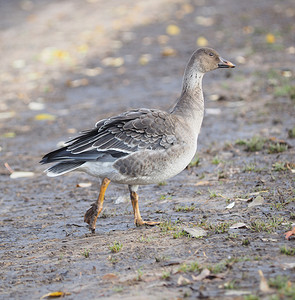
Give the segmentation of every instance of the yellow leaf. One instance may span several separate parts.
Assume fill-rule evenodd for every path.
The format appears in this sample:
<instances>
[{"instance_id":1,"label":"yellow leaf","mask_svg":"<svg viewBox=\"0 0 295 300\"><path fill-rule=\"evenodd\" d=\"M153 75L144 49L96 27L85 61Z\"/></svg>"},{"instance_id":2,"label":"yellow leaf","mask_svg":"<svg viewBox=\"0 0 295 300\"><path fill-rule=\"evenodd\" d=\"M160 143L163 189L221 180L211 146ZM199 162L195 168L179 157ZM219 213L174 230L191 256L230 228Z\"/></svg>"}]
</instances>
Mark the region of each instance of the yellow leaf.
<instances>
[{"instance_id":1,"label":"yellow leaf","mask_svg":"<svg viewBox=\"0 0 295 300\"><path fill-rule=\"evenodd\" d=\"M0 138L14 138L16 136L15 132L7 132L1 135L0 134Z\"/></svg>"},{"instance_id":2,"label":"yellow leaf","mask_svg":"<svg viewBox=\"0 0 295 300\"><path fill-rule=\"evenodd\" d=\"M49 298L62 297L66 295L70 295L71 293L59 291L55 292L51 292L42 296L40 299Z\"/></svg>"},{"instance_id":3,"label":"yellow leaf","mask_svg":"<svg viewBox=\"0 0 295 300\"><path fill-rule=\"evenodd\" d=\"M275 41L275 36L273 34L269 33L266 35L266 42L270 44L273 44Z\"/></svg>"},{"instance_id":4,"label":"yellow leaf","mask_svg":"<svg viewBox=\"0 0 295 300\"><path fill-rule=\"evenodd\" d=\"M81 45L77 47L77 51L81 53L84 53L88 52L89 47L87 46L89 45L84 44L82 45Z\"/></svg>"},{"instance_id":5,"label":"yellow leaf","mask_svg":"<svg viewBox=\"0 0 295 300\"><path fill-rule=\"evenodd\" d=\"M41 114L39 114L35 116L35 120L48 120L52 121L56 119L57 118L53 115L45 113Z\"/></svg>"},{"instance_id":6,"label":"yellow leaf","mask_svg":"<svg viewBox=\"0 0 295 300\"><path fill-rule=\"evenodd\" d=\"M208 45L208 40L204 37L202 36L198 38L196 42L197 46L204 47Z\"/></svg>"},{"instance_id":7,"label":"yellow leaf","mask_svg":"<svg viewBox=\"0 0 295 300\"><path fill-rule=\"evenodd\" d=\"M149 63L151 59L152 58L150 54L145 54L141 55L141 56L138 61L140 65L144 65L143 66Z\"/></svg>"},{"instance_id":8,"label":"yellow leaf","mask_svg":"<svg viewBox=\"0 0 295 300\"><path fill-rule=\"evenodd\" d=\"M162 56L175 56L177 54L176 50L170 47L165 47L162 51Z\"/></svg>"},{"instance_id":9,"label":"yellow leaf","mask_svg":"<svg viewBox=\"0 0 295 300\"><path fill-rule=\"evenodd\" d=\"M172 35L176 35L180 34L180 28L178 26L174 25L168 25L166 29L167 34Z\"/></svg>"}]
</instances>

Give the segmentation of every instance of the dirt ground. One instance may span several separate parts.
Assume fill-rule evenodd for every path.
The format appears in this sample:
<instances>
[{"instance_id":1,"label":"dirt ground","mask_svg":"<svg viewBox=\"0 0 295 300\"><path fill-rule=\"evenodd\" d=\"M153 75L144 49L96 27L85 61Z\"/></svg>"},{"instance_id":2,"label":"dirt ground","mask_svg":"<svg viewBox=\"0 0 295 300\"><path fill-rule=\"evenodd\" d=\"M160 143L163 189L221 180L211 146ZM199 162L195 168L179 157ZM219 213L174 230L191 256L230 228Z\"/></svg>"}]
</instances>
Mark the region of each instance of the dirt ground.
<instances>
[{"instance_id":1,"label":"dirt ground","mask_svg":"<svg viewBox=\"0 0 295 300\"><path fill-rule=\"evenodd\" d=\"M1 246L0 299L39 299L48 293L62 291L66 299L202 299L295 299L295 239L286 240L284 234L295 222L294 150L295 144L295 79L295 9L293 0L274 1L196 0L107 1L95 0L32 1L0 0L0 7L0 126ZM99 181L81 172L55 178L47 178L43 172L45 168L38 163L42 156L82 130L92 128L97 120L134 108L142 107L168 109L179 96L184 67L192 52L201 45L213 46L223 57L237 64L236 69L215 71L206 75L203 84L206 103L206 113L198 143L199 147L196 158L187 169L169 181L139 188L140 206L143 218L161 221L161 226L136 228L133 224L133 214L126 186L111 184L107 190L104 209L98 221L95 235L91 235L83 219L84 214L98 196ZM191 229L204 229L207 236L194 237L186 232Z\"/></svg>"}]
</instances>

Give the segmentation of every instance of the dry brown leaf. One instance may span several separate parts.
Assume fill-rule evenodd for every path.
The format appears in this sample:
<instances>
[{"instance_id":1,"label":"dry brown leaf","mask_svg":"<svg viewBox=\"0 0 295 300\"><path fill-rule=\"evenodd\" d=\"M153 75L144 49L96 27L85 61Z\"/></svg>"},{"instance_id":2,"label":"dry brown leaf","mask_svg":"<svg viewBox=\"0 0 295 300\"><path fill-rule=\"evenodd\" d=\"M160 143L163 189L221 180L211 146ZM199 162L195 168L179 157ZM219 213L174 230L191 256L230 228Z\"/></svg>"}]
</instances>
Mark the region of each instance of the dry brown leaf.
<instances>
[{"instance_id":1,"label":"dry brown leaf","mask_svg":"<svg viewBox=\"0 0 295 300\"><path fill-rule=\"evenodd\" d=\"M191 283L191 281L183 276L181 275L180 275L177 281L177 284L181 286L182 285L187 285Z\"/></svg>"},{"instance_id":2,"label":"dry brown leaf","mask_svg":"<svg viewBox=\"0 0 295 300\"><path fill-rule=\"evenodd\" d=\"M230 209L234 207L235 206L235 202L234 202L230 203L230 204L226 206L226 209Z\"/></svg>"},{"instance_id":3,"label":"dry brown leaf","mask_svg":"<svg viewBox=\"0 0 295 300\"><path fill-rule=\"evenodd\" d=\"M70 81L71 80L67 81L67 86L72 87L74 87L87 86L89 83L88 79L84 78L80 78L82 79L78 79Z\"/></svg>"},{"instance_id":4,"label":"dry brown leaf","mask_svg":"<svg viewBox=\"0 0 295 300\"><path fill-rule=\"evenodd\" d=\"M264 203L264 198L262 196L258 195L252 202L248 204L248 208L261 205Z\"/></svg>"},{"instance_id":5,"label":"dry brown leaf","mask_svg":"<svg viewBox=\"0 0 295 300\"><path fill-rule=\"evenodd\" d=\"M236 223L230 226L229 229L233 229L244 228L248 228L248 227L245 223L239 222L237 223Z\"/></svg>"},{"instance_id":6,"label":"dry brown leaf","mask_svg":"<svg viewBox=\"0 0 295 300\"><path fill-rule=\"evenodd\" d=\"M200 281L204 279L208 276L210 275L210 271L206 268L205 269L204 268L198 276L196 276L192 275L192 279L195 281Z\"/></svg>"},{"instance_id":7,"label":"dry brown leaf","mask_svg":"<svg viewBox=\"0 0 295 300\"><path fill-rule=\"evenodd\" d=\"M204 180L205 181L200 181L195 184L197 186L207 185L211 185L212 184L208 181Z\"/></svg>"},{"instance_id":8,"label":"dry brown leaf","mask_svg":"<svg viewBox=\"0 0 295 300\"><path fill-rule=\"evenodd\" d=\"M193 237L197 238L207 236L207 231L199 227L194 228L184 227L183 226L182 230L189 234Z\"/></svg>"},{"instance_id":9,"label":"dry brown leaf","mask_svg":"<svg viewBox=\"0 0 295 300\"><path fill-rule=\"evenodd\" d=\"M86 183L81 182L83 183L79 183L78 182L77 187L86 188L91 186L93 184L90 182L84 182Z\"/></svg>"},{"instance_id":10,"label":"dry brown leaf","mask_svg":"<svg viewBox=\"0 0 295 300\"><path fill-rule=\"evenodd\" d=\"M260 291L264 293L271 293L273 291L269 286L267 281L263 274L262 270L258 270L258 271L260 278L260 283L259 288L260 286Z\"/></svg>"},{"instance_id":11,"label":"dry brown leaf","mask_svg":"<svg viewBox=\"0 0 295 300\"><path fill-rule=\"evenodd\" d=\"M16 171L10 174L10 178L14 179L21 178L33 177L35 174L32 172L28 172Z\"/></svg>"},{"instance_id":12,"label":"dry brown leaf","mask_svg":"<svg viewBox=\"0 0 295 300\"><path fill-rule=\"evenodd\" d=\"M294 226L292 230L285 233L285 237L288 241L289 240L291 236L295 235L295 228Z\"/></svg>"},{"instance_id":13,"label":"dry brown leaf","mask_svg":"<svg viewBox=\"0 0 295 300\"><path fill-rule=\"evenodd\" d=\"M116 274L112 273L107 273L109 274L105 274L102 278L102 280L106 281L110 281L118 279L118 276Z\"/></svg>"},{"instance_id":14,"label":"dry brown leaf","mask_svg":"<svg viewBox=\"0 0 295 300\"><path fill-rule=\"evenodd\" d=\"M178 52L174 49L170 47L165 47L162 51L162 56L175 56L177 53Z\"/></svg>"}]
</instances>

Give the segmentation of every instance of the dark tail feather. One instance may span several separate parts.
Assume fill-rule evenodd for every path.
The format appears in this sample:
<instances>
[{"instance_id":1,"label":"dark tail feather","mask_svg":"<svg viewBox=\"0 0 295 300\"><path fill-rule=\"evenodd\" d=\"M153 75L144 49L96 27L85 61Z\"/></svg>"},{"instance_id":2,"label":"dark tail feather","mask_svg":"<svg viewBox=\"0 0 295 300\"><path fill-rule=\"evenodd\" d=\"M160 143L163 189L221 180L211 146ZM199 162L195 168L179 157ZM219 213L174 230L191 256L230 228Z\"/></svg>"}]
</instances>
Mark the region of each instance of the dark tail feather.
<instances>
[{"instance_id":1,"label":"dark tail feather","mask_svg":"<svg viewBox=\"0 0 295 300\"><path fill-rule=\"evenodd\" d=\"M62 162L55 165L45 170L45 171L49 177L54 177L65 174L66 173L72 171L76 169L85 163L85 161L80 161L78 162Z\"/></svg>"}]
</instances>

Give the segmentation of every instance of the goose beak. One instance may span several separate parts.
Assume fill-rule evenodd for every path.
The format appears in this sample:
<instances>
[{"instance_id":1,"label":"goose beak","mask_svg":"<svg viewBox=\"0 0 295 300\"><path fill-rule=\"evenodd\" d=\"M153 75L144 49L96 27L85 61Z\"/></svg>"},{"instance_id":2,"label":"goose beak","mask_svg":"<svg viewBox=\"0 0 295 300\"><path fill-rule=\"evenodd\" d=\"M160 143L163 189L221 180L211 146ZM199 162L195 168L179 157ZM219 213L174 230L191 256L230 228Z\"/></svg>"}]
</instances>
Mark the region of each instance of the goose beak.
<instances>
[{"instance_id":1,"label":"goose beak","mask_svg":"<svg viewBox=\"0 0 295 300\"><path fill-rule=\"evenodd\" d=\"M218 68L235 68L235 65L229 61L226 60L221 57L220 58L220 63L218 63Z\"/></svg>"}]
</instances>

